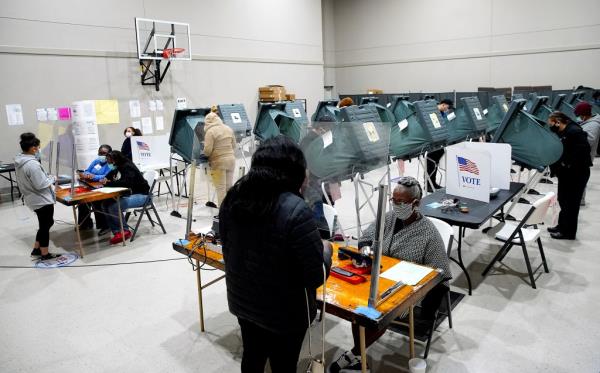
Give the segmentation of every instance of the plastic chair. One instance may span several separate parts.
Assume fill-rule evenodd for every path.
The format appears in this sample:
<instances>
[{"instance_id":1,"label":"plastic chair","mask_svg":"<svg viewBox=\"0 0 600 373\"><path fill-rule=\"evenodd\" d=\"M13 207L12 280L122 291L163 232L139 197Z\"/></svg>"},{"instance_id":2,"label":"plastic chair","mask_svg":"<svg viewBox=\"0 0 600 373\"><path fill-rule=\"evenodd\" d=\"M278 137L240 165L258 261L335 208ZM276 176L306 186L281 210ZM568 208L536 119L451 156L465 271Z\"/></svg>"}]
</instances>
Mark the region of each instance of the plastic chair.
<instances>
[{"instance_id":1,"label":"plastic chair","mask_svg":"<svg viewBox=\"0 0 600 373\"><path fill-rule=\"evenodd\" d=\"M538 225L543 223L548 210L555 197L555 192L550 192L535 202L533 204L525 216L519 224L506 222L500 231L496 233L495 238L501 241L505 242L494 258L482 273L485 277L489 271L497 261L501 262L513 246L521 246L532 287L536 289L535 281L528 254L526 244L537 240L538 247L545 273L549 272L540 236L541 232Z\"/></svg>"},{"instance_id":2,"label":"plastic chair","mask_svg":"<svg viewBox=\"0 0 600 373\"><path fill-rule=\"evenodd\" d=\"M153 202L153 193L158 177L158 172L155 170L150 170L143 173L143 176L150 186L150 189L146 199L142 207L127 209L126 212L125 221L127 222L132 212L135 214L140 213L140 215L133 230L130 241L133 242L140 224L145 214L153 227L157 224L161 227L164 235L166 231ZM157 221L153 220L149 212L153 211Z\"/></svg>"}]
</instances>

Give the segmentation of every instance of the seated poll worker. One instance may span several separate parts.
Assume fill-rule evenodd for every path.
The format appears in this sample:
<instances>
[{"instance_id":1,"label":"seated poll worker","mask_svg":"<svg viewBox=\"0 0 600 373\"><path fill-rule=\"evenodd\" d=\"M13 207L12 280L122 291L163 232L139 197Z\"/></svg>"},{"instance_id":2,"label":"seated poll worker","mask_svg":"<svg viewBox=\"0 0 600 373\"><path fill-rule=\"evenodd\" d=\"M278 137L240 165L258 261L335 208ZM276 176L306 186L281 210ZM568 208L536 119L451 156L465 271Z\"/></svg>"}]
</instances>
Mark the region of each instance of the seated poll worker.
<instances>
[{"instance_id":1,"label":"seated poll worker","mask_svg":"<svg viewBox=\"0 0 600 373\"><path fill-rule=\"evenodd\" d=\"M586 133L581 127L570 120L568 116L558 110L550 114L548 121L552 131L558 135L563 145L563 152L560 159L550 167L551 174L558 177L557 197L560 207L560 211L557 226L547 228L552 238L574 240L576 236L578 224L578 218L581 200L590 176L590 169L592 165L590 144Z\"/></svg>"},{"instance_id":2,"label":"seated poll worker","mask_svg":"<svg viewBox=\"0 0 600 373\"><path fill-rule=\"evenodd\" d=\"M216 114L217 108L213 107L211 113L206 115L204 129L205 133L204 144L204 153L208 158L211 179L217 193L218 204L220 206L227 192L231 187L233 183L233 176L236 162L234 153L236 145L235 135L232 129L228 126L224 124L220 117Z\"/></svg>"},{"instance_id":3,"label":"seated poll worker","mask_svg":"<svg viewBox=\"0 0 600 373\"><path fill-rule=\"evenodd\" d=\"M98 150L98 157L90 163L87 169L79 173L79 179L84 181L98 182L106 177L111 170L111 166L107 161L107 156L112 150L111 146L103 143ZM86 204L78 204L78 223L81 229L93 229L93 223L90 215L90 207ZM96 228L100 230L100 236L108 232L108 226L105 217L102 213L95 213ZM93 203L95 210L100 210L102 206L100 202Z\"/></svg>"},{"instance_id":4,"label":"seated poll worker","mask_svg":"<svg viewBox=\"0 0 600 373\"><path fill-rule=\"evenodd\" d=\"M329 240L331 237L328 224L324 214L323 205L326 201L321 185L322 180L315 175L307 168L307 177L302 189L302 194L306 202L313 213L313 216L317 225L322 239ZM300 147L304 152L310 144L332 128L336 121L329 116L325 116L317 122L313 122L310 130L300 143Z\"/></svg>"},{"instance_id":5,"label":"seated poll worker","mask_svg":"<svg viewBox=\"0 0 600 373\"><path fill-rule=\"evenodd\" d=\"M107 157L108 162L116 167L101 182L107 187L122 187L131 189L131 195L124 195L120 197L121 216L123 220L124 230L124 238L121 232L119 217L119 207L116 200L111 199L103 202L102 209L108 214L106 218L108 225L114 236L109 240L110 244L116 244L121 242L130 238L132 234L124 219L123 213L126 209L131 208L142 207L149 193L150 187L142 174L132 161L127 158L119 151L112 151Z\"/></svg>"},{"instance_id":6,"label":"seated poll worker","mask_svg":"<svg viewBox=\"0 0 600 373\"><path fill-rule=\"evenodd\" d=\"M449 266L449 261L442 238L433 223L419 212L419 206L422 195L421 187L416 179L407 176L401 177L393 192L392 200L393 210L387 213L385 217L384 233L382 254L388 256L441 269L445 281L433 288L424 298L421 303L423 319L432 322L441 303L449 289L448 280L452 278ZM361 371L359 328L357 324L352 324L352 330L354 345L353 349L342 354L330 367L330 372L335 373L340 372ZM372 245L375 235L375 223L372 223L360 238L358 244L359 248ZM385 329L380 331L366 329L366 348L374 342L385 333Z\"/></svg>"},{"instance_id":7,"label":"seated poll worker","mask_svg":"<svg viewBox=\"0 0 600 373\"><path fill-rule=\"evenodd\" d=\"M299 192L306 178L306 161L300 148L288 137L278 136L265 141L252 156L251 169L228 192L218 214L225 266L227 294L229 310L238 320L241 330L243 349L241 372L263 372L269 359L272 372L296 372L300 350L309 324L316 316L316 289L323 284L324 278L331 265L331 247L321 239L311 211Z\"/></svg>"}]
</instances>

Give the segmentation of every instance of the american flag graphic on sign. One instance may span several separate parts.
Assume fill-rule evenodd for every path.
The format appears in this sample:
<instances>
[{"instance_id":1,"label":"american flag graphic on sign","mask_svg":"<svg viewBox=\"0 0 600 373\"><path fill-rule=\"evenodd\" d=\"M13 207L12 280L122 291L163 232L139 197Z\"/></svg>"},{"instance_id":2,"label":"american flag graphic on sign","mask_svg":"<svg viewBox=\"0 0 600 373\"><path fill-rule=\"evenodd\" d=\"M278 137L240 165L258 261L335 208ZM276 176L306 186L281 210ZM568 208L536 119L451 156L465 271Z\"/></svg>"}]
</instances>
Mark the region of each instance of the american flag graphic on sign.
<instances>
[{"instance_id":1,"label":"american flag graphic on sign","mask_svg":"<svg viewBox=\"0 0 600 373\"><path fill-rule=\"evenodd\" d=\"M146 142L136 141L138 146L138 149L141 150L150 151L148 144L144 143Z\"/></svg>"},{"instance_id":2,"label":"american flag graphic on sign","mask_svg":"<svg viewBox=\"0 0 600 373\"><path fill-rule=\"evenodd\" d=\"M467 172L477 175L479 175L479 170L476 164L468 159L461 157L457 157L459 168L460 171Z\"/></svg>"}]
</instances>

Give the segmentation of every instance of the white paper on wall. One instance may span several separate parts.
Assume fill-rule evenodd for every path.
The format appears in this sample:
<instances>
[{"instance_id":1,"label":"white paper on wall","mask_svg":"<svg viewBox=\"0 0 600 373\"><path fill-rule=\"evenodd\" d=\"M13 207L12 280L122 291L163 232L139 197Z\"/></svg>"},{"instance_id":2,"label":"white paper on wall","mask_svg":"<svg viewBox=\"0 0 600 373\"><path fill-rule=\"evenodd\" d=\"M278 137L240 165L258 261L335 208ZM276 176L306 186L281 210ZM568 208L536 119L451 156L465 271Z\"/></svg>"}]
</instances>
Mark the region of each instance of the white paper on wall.
<instances>
[{"instance_id":1,"label":"white paper on wall","mask_svg":"<svg viewBox=\"0 0 600 373\"><path fill-rule=\"evenodd\" d=\"M185 97L181 97L176 99L176 109L180 110L187 109L187 100Z\"/></svg>"},{"instance_id":2,"label":"white paper on wall","mask_svg":"<svg viewBox=\"0 0 600 373\"><path fill-rule=\"evenodd\" d=\"M142 133L145 135L151 134L153 133L152 120L150 117L143 117L141 121L142 123Z\"/></svg>"},{"instance_id":3,"label":"white paper on wall","mask_svg":"<svg viewBox=\"0 0 600 373\"><path fill-rule=\"evenodd\" d=\"M156 101L154 100L149 100L148 105L149 111L153 112L156 111L157 107L156 105Z\"/></svg>"},{"instance_id":4,"label":"white paper on wall","mask_svg":"<svg viewBox=\"0 0 600 373\"><path fill-rule=\"evenodd\" d=\"M47 116L49 121L57 121L58 119L58 112L56 108L46 108Z\"/></svg>"},{"instance_id":5,"label":"white paper on wall","mask_svg":"<svg viewBox=\"0 0 600 373\"><path fill-rule=\"evenodd\" d=\"M162 116L158 116L155 118L156 130L159 131L164 130L164 119Z\"/></svg>"},{"instance_id":6,"label":"white paper on wall","mask_svg":"<svg viewBox=\"0 0 600 373\"><path fill-rule=\"evenodd\" d=\"M164 109L163 102L160 100L155 100L156 104L156 110L159 111L163 111Z\"/></svg>"},{"instance_id":7,"label":"white paper on wall","mask_svg":"<svg viewBox=\"0 0 600 373\"><path fill-rule=\"evenodd\" d=\"M134 127L136 129L141 129L141 122L139 121L133 121L132 123L132 127Z\"/></svg>"},{"instance_id":8,"label":"white paper on wall","mask_svg":"<svg viewBox=\"0 0 600 373\"><path fill-rule=\"evenodd\" d=\"M129 103L130 113L130 117L133 118L139 118L141 115L141 109L139 100L130 100Z\"/></svg>"},{"instance_id":9,"label":"white paper on wall","mask_svg":"<svg viewBox=\"0 0 600 373\"><path fill-rule=\"evenodd\" d=\"M6 106L6 110L8 123L10 126L23 125L24 123L22 108L21 104L9 104L7 105Z\"/></svg>"},{"instance_id":10,"label":"white paper on wall","mask_svg":"<svg viewBox=\"0 0 600 373\"><path fill-rule=\"evenodd\" d=\"M39 108L37 109L36 110L36 117L38 121L43 122L47 121L48 119L48 114L45 108Z\"/></svg>"}]
</instances>

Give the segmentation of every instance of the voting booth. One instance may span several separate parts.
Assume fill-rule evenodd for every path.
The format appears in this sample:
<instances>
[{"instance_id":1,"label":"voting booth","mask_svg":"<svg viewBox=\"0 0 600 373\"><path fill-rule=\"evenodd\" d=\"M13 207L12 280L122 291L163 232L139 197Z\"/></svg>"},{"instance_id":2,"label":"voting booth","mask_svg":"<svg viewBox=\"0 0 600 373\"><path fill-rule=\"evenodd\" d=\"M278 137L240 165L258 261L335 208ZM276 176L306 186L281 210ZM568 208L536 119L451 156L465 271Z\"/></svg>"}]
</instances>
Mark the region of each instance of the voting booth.
<instances>
[{"instance_id":1,"label":"voting booth","mask_svg":"<svg viewBox=\"0 0 600 373\"><path fill-rule=\"evenodd\" d=\"M490 199L490 193L493 188L509 190L510 186L511 152L511 146L507 144L500 144L469 142L464 142L446 147L446 193L457 196L476 200L488 203Z\"/></svg>"},{"instance_id":2,"label":"voting booth","mask_svg":"<svg viewBox=\"0 0 600 373\"><path fill-rule=\"evenodd\" d=\"M550 131L549 127L542 121L531 114L522 110L525 104L525 100L516 100L512 102L508 112L494 135L492 142L510 144L512 148L512 159L524 167L541 171L558 160L562 154L563 148L562 144L557 135Z\"/></svg>"},{"instance_id":3,"label":"voting booth","mask_svg":"<svg viewBox=\"0 0 600 373\"><path fill-rule=\"evenodd\" d=\"M545 96L540 96L534 95L527 104L527 111L542 121L547 122L549 116L553 111L551 107L547 105L549 97Z\"/></svg>"},{"instance_id":4,"label":"voting booth","mask_svg":"<svg viewBox=\"0 0 600 373\"><path fill-rule=\"evenodd\" d=\"M168 142L171 148L171 152L179 155L185 162L190 163L194 160L200 160L203 153L204 141L204 123L206 115L212 110L209 108L197 108L195 109L187 109L175 110Z\"/></svg>"},{"instance_id":5,"label":"voting booth","mask_svg":"<svg viewBox=\"0 0 600 373\"><path fill-rule=\"evenodd\" d=\"M488 123L483 113L483 110L477 97L462 97L460 108L453 113L447 114L448 130L448 144L452 144L471 139L475 139L484 136L488 127Z\"/></svg>"},{"instance_id":6,"label":"voting booth","mask_svg":"<svg viewBox=\"0 0 600 373\"><path fill-rule=\"evenodd\" d=\"M504 117L508 111L509 107L508 103L504 95L491 96L493 97L490 99L491 105L487 108L486 117L488 125L486 132L489 134L493 134L501 124Z\"/></svg>"},{"instance_id":7,"label":"voting booth","mask_svg":"<svg viewBox=\"0 0 600 373\"><path fill-rule=\"evenodd\" d=\"M415 114L420 123L428 129L428 151L432 151L443 147L446 145L448 138L448 130L446 124L437 107L437 102L433 100L414 101Z\"/></svg>"},{"instance_id":8,"label":"voting booth","mask_svg":"<svg viewBox=\"0 0 600 373\"><path fill-rule=\"evenodd\" d=\"M280 102L276 103L260 103L259 108L254 127L254 134L257 139L262 142L282 134L291 138L294 142L299 143L306 130L305 128L303 129L299 122L297 122L293 116L287 114L285 110L286 102Z\"/></svg>"},{"instance_id":9,"label":"voting booth","mask_svg":"<svg viewBox=\"0 0 600 373\"><path fill-rule=\"evenodd\" d=\"M243 104L221 104L217 106L217 112L222 121L234 131L234 134L238 143L244 139L251 136L252 128L250 121Z\"/></svg>"},{"instance_id":10,"label":"voting booth","mask_svg":"<svg viewBox=\"0 0 600 373\"><path fill-rule=\"evenodd\" d=\"M306 134L310 123L306 112L302 103L299 99L294 101L289 101L285 102L285 106L284 109L286 113L290 116L294 118L295 122L300 126L301 130L301 134L300 138L303 138Z\"/></svg>"},{"instance_id":11,"label":"voting booth","mask_svg":"<svg viewBox=\"0 0 600 373\"><path fill-rule=\"evenodd\" d=\"M325 101L319 101L316 109L311 118L312 122L319 121L324 117L329 117L337 120L339 117L339 109L337 108L338 100L327 100Z\"/></svg>"}]
</instances>

